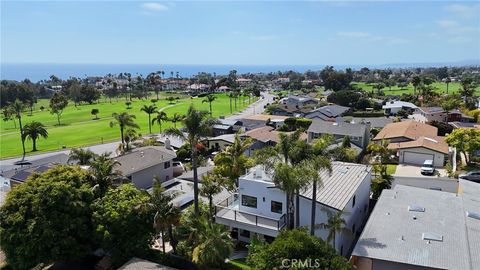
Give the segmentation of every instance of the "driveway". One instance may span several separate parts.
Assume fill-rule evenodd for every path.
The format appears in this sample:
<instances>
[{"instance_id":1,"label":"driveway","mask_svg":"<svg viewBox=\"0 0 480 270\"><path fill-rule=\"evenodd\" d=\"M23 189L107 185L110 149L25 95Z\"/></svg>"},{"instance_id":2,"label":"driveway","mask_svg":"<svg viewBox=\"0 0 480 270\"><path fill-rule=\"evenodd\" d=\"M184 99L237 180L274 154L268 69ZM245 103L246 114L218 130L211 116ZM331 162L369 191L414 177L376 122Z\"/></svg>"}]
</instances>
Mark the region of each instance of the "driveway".
<instances>
[{"instance_id":1,"label":"driveway","mask_svg":"<svg viewBox=\"0 0 480 270\"><path fill-rule=\"evenodd\" d=\"M420 177L429 178L438 178L437 173L439 173L441 177L447 177L447 173L445 169L441 168L436 168L436 173L433 175L422 175L421 172L421 166L411 165L399 164L396 169L396 172L392 175L394 176L403 177L407 177L422 178Z\"/></svg>"}]
</instances>

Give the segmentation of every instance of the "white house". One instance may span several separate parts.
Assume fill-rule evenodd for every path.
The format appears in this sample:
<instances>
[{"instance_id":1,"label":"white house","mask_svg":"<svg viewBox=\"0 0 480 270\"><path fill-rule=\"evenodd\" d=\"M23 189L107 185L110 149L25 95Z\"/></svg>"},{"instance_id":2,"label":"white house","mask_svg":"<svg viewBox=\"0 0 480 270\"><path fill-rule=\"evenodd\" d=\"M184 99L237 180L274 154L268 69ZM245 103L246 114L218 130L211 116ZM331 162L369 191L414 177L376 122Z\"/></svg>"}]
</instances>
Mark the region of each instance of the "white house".
<instances>
[{"instance_id":1,"label":"white house","mask_svg":"<svg viewBox=\"0 0 480 270\"><path fill-rule=\"evenodd\" d=\"M408 102L400 101L390 101L381 107L385 110L384 111L385 115L393 115L397 114L400 110L411 111L415 110L418 107L412 103Z\"/></svg>"},{"instance_id":2,"label":"white house","mask_svg":"<svg viewBox=\"0 0 480 270\"><path fill-rule=\"evenodd\" d=\"M260 165L252 169L245 175L240 178L238 192L216 205L215 214L216 222L230 227L232 231L237 232L239 241L249 242L255 233L267 241L273 240L286 225L286 194L274 184L269 173L264 170ZM368 166L360 164L333 162L331 175L326 172L320 173L324 184L318 188L316 199L317 206L316 211L316 224L327 223L328 219L328 213L335 213L343 210L342 216L346 223L345 227L351 232L338 233L335 240L335 247L340 254L347 254L351 249L353 237L360 233L367 216L369 202L371 174ZM300 191L300 227L310 227L312 188ZM317 228L314 235L326 240L329 231Z\"/></svg>"}]
</instances>

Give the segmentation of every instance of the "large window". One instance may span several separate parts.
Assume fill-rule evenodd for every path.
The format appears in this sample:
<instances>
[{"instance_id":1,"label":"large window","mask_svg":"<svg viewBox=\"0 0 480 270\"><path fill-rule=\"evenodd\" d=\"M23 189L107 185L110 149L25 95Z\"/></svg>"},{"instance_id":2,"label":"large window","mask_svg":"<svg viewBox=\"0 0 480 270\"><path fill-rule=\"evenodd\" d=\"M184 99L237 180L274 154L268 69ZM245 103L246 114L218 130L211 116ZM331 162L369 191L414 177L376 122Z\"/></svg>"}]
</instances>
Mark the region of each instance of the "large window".
<instances>
[{"instance_id":1,"label":"large window","mask_svg":"<svg viewBox=\"0 0 480 270\"><path fill-rule=\"evenodd\" d=\"M282 214L282 203L277 201L271 201L271 212L276 213Z\"/></svg>"},{"instance_id":2,"label":"large window","mask_svg":"<svg viewBox=\"0 0 480 270\"><path fill-rule=\"evenodd\" d=\"M257 208L257 198L252 196L244 195L242 195L242 206L252 207L253 208Z\"/></svg>"}]
</instances>

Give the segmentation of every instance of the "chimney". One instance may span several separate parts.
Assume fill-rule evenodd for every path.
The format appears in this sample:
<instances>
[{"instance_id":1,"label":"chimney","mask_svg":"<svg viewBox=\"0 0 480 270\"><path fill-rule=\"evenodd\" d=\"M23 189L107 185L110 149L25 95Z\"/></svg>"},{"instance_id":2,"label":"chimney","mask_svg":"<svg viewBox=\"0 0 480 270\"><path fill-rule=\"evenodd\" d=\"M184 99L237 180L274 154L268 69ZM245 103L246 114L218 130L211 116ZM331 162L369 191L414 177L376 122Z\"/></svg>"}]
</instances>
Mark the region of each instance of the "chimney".
<instances>
[{"instance_id":1,"label":"chimney","mask_svg":"<svg viewBox=\"0 0 480 270\"><path fill-rule=\"evenodd\" d=\"M164 145L166 149L171 150L172 148L171 149L171 144L169 138L166 138L165 141Z\"/></svg>"}]
</instances>

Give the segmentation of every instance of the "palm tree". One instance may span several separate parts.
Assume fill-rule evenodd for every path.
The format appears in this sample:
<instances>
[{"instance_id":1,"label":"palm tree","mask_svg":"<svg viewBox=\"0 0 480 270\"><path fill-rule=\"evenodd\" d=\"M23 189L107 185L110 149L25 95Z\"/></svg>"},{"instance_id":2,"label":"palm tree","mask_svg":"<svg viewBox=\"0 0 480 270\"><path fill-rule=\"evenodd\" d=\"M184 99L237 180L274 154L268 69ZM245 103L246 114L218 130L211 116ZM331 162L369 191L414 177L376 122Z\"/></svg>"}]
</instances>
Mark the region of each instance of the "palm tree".
<instances>
[{"instance_id":1,"label":"palm tree","mask_svg":"<svg viewBox=\"0 0 480 270\"><path fill-rule=\"evenodd\" d=\"M160 133L162 132L162 122L164 122L168 121L169 118L168 118L166 113L163 111L159 111L158 110L157 115L152 121L152 124L158 123L159 127Z\"/></svg>"},{"instance_id":2,"label":"palm tree","mask_svg":"<svg viewBox=\"0 0 480 270\"><path fill-rule=\"evenodd\" d=\"M25 125L23 133L24 141L25 139L26 138L31 139L33 144L33 148L32 151L37 151L36 144L36 140L40 137L42 137L46 139L48 136L48 132L45 128L45 126L41 123L36 121L32 121L31 123Z\"/></svg>"},{"instance_id":3,"label":"palm tree","mask_svg":"<svg viewBox=\"0 0 480 270\"><path fill-rule=\"evenodd\" d=\"M117 161L109 157L111 153L107 152L100 155L94 157L90 164L90 169L92 173L91 179L93 187L99 190L100 196L103 196L110 186L117 186L123 183L128 182L128 179L123 176L120 171L114 169L121 164Z\"/></svg>"},{"instance_id":4,"label":"palm tree","mask_svg":"<svg viewBox=\"0 0 480 270\"><path fill-rule=\"evenodd\" d=\"M23 152L22 161L25 160L25 153L26 155L25 146L25 138L22 124L21 119L21 114L24 108L24 104L18 99L16 99L13 104L11 104L12 111L18 119L19 121L20 134Z\"/></svg>"},{"instance_id":5,"label":"palm tree","mask_svg":"<svg viewBox=\"0 0 480 270\"><path fill-rule=\"evenodd\" d=\"M136 140L138 137L136 130L134 129L128 128L130 129L126 129L125 134L125 145L124 151L126 151L130 150L130 143Z\"/></svg>"},{"instance_id":6,"label":"palm tree","mask_svg":"<svg viewBox=\"0 0 480 270\"><path fill-rule=\"evenodd\" d=\"M178 113L174 113L174 115L168 120L174 124L174 128L177 128L176 123L179 122L183 120L185 116L182 115Z\"/></svg>"},{"instance_id":7,"label":"palm tree","mask_svg":"<svg viewBox=\"0 0 480 270\"><path fill-rule=\"evenodd\" d=\"M275 185L285 192L286 198L286 211L287 209L286 218L286 223L289 229L294 229L294 215L293 196L298 186L297 184L298 180L298 173L301 173L295 167L287 163L280 162L276 164L272 178Z\"/></svg>"},{"instance_id":8,"label":"palm tree","mask_svg":"<svg viewBox=\"0 0 480 270\"><path fill-rule=\"evenodd\" d=\"M232 99L234 96L234 94L233 93L229 93L228 96L229 96L230 108L230 113L233 113L232 106Z\"/></svg>"},{"instance_id":9,"label":"palm tree","mask_svg":"<svg viewBox=\"0 0 480 270\"><path fill-rule=\"evenodd\" d=\"M70 152L69 155L68 162L73 161L78 161L78 165L89 165L96 155L95 153L88 149L77 148L73 148Z\"/></svg>"},{"instance_id":10,"label":"palm tree","mask_svg":"<svg viewBox=\"0 0 480 270\"><path fill-rule=\"evenodd\" d=\"M110 127L112 127L117 124L119 125L120 129L121 137L121 141L124 146L125 144L125 140L124 133L126 128L139 128L139 127L134 121L134 119L136 119L135 115L131 115L126 112L124 112L119 114L117 113L113 113L112 116L115 120L115 122L110 122Z\"/></svg>"},{"instance_id":11,"label":"palm tree","mask_svg":"<svg viewBox=\"0 0 480 270\"><path fill-rule=\"evenodd\" d=\"M225 261L225 259L229 257L233 250L233 242L230 236L230 232L226 226L211 222L203 217L199 217L199 221L197 224L198 241L192 252L192 261L205 267L221 268Z\"/></svg>"},{"instance_id":12,"label":"palm tree","mask_svg":"<svg viewBox=\"0 0 480 270\"><path fill-rule=\"evenodd\" d=\"M311 213L310 234L313 236L315 232L316 207L317 201L317 186L318 184L322 185L322 180L320 175L320 171L326 170L330 173L332 172L331 161L328 157L324 156L318 156L311 160L307 160L302 162L301 166L301 170L306 178L312 185L311 209Z\"/></svg>"},{"instance_id":13,"label":"palm tree","mask_svg":"<svg viewBox=\"0 0 480 270\"><path fill-rule=\"evenodd\" d=\"M204 103L208 102L209 104L210 117L211 115L212 117L212 102L215 101L216 97L215 95L211 94L210 94L206 96L204 100L202 100L202 103Z\"/></svg>"},{"instance_id":14,"label":"palm tree","mask_svg":"<svg viewBox=\"0 0 480 270\"><path fill-rule=\"evenodd\" d=\"M181 122L182 121L186 134L181 131L175 127L166 129L164 132L165 135L173 136L178 138L184 141L188 142L191 148L191 155L193 175L194 185L194 198L195 212L198 216L199 213L198 198L199 189L198 191L197 157L197 146L201 140L203 138L211 134L213 125L218 124L218 120L209 117L209 113L205 111L200 111L194 109L193 105L190 105L186 116L182 118Z\"/></svg>"},{"instance_id":15,"label":"palm tree","mask_svg":"<svg viewBox=\"0 0 480 270\"><path fill-rule=\"evenodd\" d=\"M208 174L202 177L202 186L200 189L200 195L201 195L208 198L209 202L209 211L210 217L214 222L214 215L213 196L221 192L223 183L221 176L214 174Z\"/></svg>"},{"instance_id":16,"label":"palm tree","mask_svg":"<svg viewBox=\"0 0 480 270\"><path fill-rule=\"evenodd\" d=\"M158 108L154 105L145 105L141 108L141 112L142 111L148 114L148 119L149 131L150 135L152 133L151 128L151 114L155 113L157 109Z\"/></svg>"},{"instance_id":17,"label":"palm tree","mask_svg":"<svg viewBox=\"0 0 480 270\"><path fill-rule=\"evenodd\" d=\"M346 223L342 216L345 213L342 211L336 211L334 212L330 210L325 210L327 214L328 218L328 219L327 223L322 223L318 225L319 228L328 230L328 232L327 241L332 243L332 247L336 250L336 234L342 232L349 232L351 231L346 228L345 227Z\"/></svg>"},{"instance_id":18,"label":"palm tree","mask_svg":"<svg viewBox=\"0 0 480 270\"><path fill-rule=\"evenodd\" d=\"M449 89L449 85L451 82L451 78L449 77L447 77L445 81L446 85L446 93L448 94Z\"/></svg>"},{"instance_id":19,"label":"palm tree","mask_svg":"<svg viewBox=\"0 0 480 270\"><path fill-rule=\"evenodd\" d=\"M155 214L153 222L153 225L157 232L161 234L163 251L165 254L165 235L164 237L165 230L168 230L171 245L175 254L176 252L176 240L174 239L173 230L172 226L176 225L179 223L181 211L171 203L173 196L164 193L164 189L161 185L159 178L154 178L153 192L151 196L151 205L156 213Z\"/></svg>"},{"instance_id":20,"label":"palm tree","mask_svg":"<svg viewBox=\"0 0 480 270\"><path fill-rule=\"evenodd\" d=\"M248 168L252 167L252 163L251 159L244 154L253 143L253 138L247 138L244 140L240 139L239 133L237 133L234 140L233 144L229 146L215 156L214 160L215 166L215 170L224 177L228 177L231 181L233 183L238 187L238 181L239 177L245 173Z\"/></svg>"}]
</instances>

